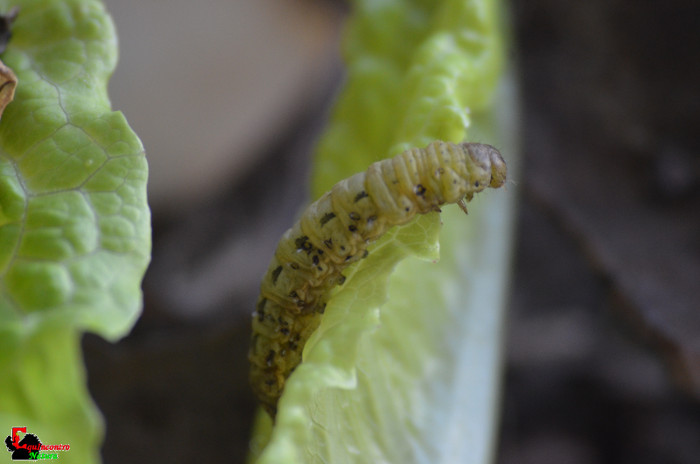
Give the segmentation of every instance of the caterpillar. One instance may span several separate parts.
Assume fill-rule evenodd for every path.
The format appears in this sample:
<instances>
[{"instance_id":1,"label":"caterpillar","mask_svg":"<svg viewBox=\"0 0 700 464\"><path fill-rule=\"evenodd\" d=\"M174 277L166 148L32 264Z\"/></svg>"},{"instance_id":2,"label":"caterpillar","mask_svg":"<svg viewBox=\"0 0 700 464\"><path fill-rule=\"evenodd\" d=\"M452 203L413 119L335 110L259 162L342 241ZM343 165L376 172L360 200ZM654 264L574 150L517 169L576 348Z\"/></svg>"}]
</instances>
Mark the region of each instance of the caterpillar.
<instances>
[{"instance_id":1,"label":"caterpillar","mask_svg":"<svg viewBox=\"0 0 700 464\"><path fill-rule=\"evenodd\" d=\"M456 202L466 213L466 201L487 187L498 188L506 182L507 167L499 151L490 145L474 143L454 143L435 141L423 148L412 148L392 158L373 163L367 170L339 182L305 210L298 221L284 233L262 282L260 294L253 314L251 347L248 356L251 364L250 379L253 390L265 410L274 418L278 400L282 393L287 378L301 361L302 351L310 335L319 325L331 289L344 283L343 269L368 255L367 247L391 227L407 223L416 215L440 210L440 205Z\"/></svg>"}]
</instances>

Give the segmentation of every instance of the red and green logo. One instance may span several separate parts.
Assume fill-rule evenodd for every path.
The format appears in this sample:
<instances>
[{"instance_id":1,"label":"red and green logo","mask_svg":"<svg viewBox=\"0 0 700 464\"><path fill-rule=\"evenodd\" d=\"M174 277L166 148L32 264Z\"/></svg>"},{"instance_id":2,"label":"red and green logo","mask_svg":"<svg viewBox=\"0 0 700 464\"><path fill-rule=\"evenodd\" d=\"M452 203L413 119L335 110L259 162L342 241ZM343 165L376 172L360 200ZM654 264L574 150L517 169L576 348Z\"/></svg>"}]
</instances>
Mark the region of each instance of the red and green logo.
<instances>
[{"instance_id":1,"label":"red and green logo","mask_svg":"<svg viewBox=\"0 0 700 464\"><path fill-rule=\"evenodd\" d=\"M12 460L58 459L59 456L58 451L69 451L71 446L67 444L51 445L44 445L36 434L27 433L27 427L11 427L11 435L7 437L5 441L8 451L12 453Z\"/></svg>"}]
</instances>

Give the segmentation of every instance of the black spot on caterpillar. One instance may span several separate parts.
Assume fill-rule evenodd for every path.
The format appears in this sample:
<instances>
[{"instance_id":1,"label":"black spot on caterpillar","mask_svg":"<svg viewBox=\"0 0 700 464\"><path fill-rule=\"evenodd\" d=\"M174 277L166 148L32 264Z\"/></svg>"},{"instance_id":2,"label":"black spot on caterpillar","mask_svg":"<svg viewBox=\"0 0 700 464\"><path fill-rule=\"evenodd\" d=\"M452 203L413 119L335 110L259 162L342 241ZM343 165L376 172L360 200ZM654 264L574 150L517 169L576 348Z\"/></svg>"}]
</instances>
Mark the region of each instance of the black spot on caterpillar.
<instances>
[{"instance_id":1,"label":"black spot on caterpillar","mask_svg":"<svg viewBox=\"0 0 700 464\"><path fill-rule=\"evenodd\" d=\"M474 194L488 187L497 188L505 184L507 169L501 154L491 145L472 143L457 144L435 141L423 149L411 148L393 158L374 163L366 170L340 182L305 210L298 222L283 235L262 283L260 296L253 317L253 333L249 357L251 364L250 380L253 390L267 412L274 418L277 403L288 377L300 362L303 348L310 335L318 326L331 289L345 281L342 271L349 265L367 256L367 246L391 227L407 223L416 215L439 210L444 203L458 203L466 213L465 199L470 201Z\"/></svg>"}]
</instances>

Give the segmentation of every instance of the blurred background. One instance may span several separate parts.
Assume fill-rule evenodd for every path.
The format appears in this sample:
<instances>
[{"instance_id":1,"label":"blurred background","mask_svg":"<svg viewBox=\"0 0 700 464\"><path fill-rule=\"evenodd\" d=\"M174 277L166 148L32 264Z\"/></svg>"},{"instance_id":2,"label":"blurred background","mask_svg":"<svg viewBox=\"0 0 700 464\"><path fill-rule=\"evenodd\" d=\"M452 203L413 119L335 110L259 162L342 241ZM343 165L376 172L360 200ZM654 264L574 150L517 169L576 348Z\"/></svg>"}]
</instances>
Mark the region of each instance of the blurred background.
<instances>
[{"instance_id":1,"label":"blurred background","mask_svg":"<svg viewBox=\"0 0 700 464\"><path fill-rule=\"evenodd\" d=\"M509 0L513 35L509 55L520 81L523 171L515 181L521 194L508 331L503 403L497 460L498 464L700 463L700 90L700 5L695 0L562 2L554 0ZM105 0L120 36L120 62L109 86L114 108L124 112L146 147L150 166L149 196L153 211L154 259L144 281L144 314L130 335L115 345L89 334L83 342L91 393L106 419L104 463L191 462L200 458L202 439L223 449L224 462L244 462L256 404L248 388L246 355L252 311L260 280L279 238L306 201L310 154L343 77L338 41L350 7L342 1L312 0L233 2L218 0Z\"/></svg>"}]
</instances>

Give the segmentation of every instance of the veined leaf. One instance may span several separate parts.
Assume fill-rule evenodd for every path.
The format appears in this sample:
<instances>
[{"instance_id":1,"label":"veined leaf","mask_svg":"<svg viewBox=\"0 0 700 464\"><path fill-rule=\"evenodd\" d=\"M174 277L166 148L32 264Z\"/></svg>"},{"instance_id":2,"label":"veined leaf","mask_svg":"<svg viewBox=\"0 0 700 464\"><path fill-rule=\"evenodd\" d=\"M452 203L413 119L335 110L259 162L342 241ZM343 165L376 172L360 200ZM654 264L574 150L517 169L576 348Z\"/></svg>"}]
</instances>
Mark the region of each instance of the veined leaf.
<instances>
[{"instance_id":1,"label":"veined leaf","mask_svg":"<svg viewBox=\"0 0 700 464\"><path fill-rule=\"evenodd\" d=\"M14 101L8 105L0 121L0 347L0 430L9 430L9 426L25 425L46 443L74 443L73 449L60 457L65 462L91 462L97 458L97 443L101 434L98 416L85 391L79 339L85 329L113 340L125 335L138 317L142 304L140 284L150 256L150 215L146 200L147 166L142 145L120 112L111 112L106 83L116 64L117 52L115 30L101 2L93 0L0 0L0 11L6 12L18 5L19 14L12 27L12 38L1 58L18 76Z\"/></svg>"}]
</instances>

